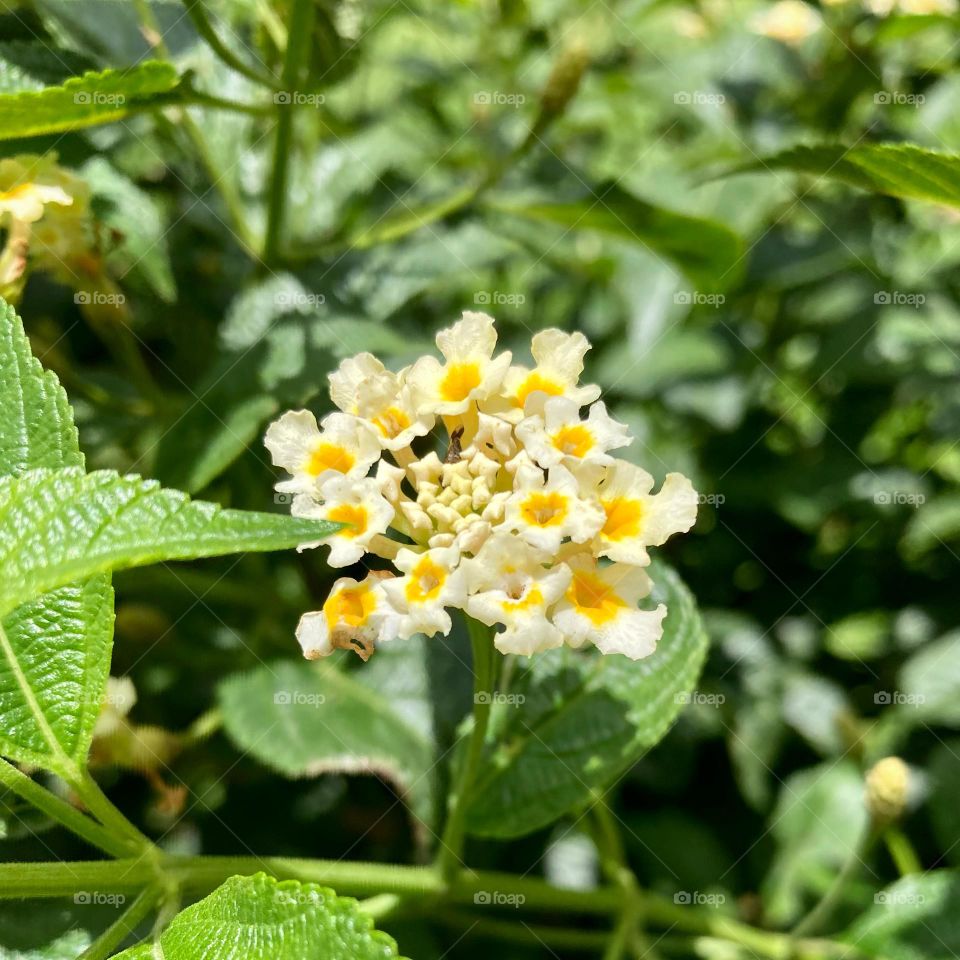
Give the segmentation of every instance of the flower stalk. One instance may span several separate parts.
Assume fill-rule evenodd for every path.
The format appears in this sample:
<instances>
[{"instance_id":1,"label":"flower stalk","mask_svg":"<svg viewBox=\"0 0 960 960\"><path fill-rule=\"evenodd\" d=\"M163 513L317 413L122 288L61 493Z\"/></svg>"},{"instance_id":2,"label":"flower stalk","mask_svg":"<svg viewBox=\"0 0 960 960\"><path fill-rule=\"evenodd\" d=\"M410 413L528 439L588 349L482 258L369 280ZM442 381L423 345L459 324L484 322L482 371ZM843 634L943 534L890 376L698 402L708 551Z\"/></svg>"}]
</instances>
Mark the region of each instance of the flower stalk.
<instances>
[{"instance_id":1,"label":"flower stalk","mask_svg":"<svg viewBox=\"0 0 960 960\"><path fill-rule=\"evenodd\" d=\"M458 779L450 798L448 819L440 844L437 865L442 877L450 881L460 868L465 836L467 800L476 781L484 746L491 710L495 684L495 652L490 628L465 615L464 620L470 637L474 671L474 698L472 728Z\"/></svg>"}]
</instances>

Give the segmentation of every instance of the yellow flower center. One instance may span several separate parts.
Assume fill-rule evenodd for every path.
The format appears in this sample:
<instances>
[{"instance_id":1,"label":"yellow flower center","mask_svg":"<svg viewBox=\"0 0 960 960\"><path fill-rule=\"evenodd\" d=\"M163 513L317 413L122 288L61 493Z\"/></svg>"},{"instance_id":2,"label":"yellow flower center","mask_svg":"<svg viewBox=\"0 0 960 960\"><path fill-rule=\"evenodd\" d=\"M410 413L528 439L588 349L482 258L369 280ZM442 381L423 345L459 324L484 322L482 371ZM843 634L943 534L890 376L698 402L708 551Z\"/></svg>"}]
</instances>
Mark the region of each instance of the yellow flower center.
<instances>
[{"instance_id":1,"label":"yellow flower center","mask_svg":"<svg viewBox=\"0 0 960 960\"><path fill-rule=\"evenodd\" d=\"M573 578L566 595L568 601L576 607L578 613L586 617L596 626L601 626L617 618L626 604L616 593L612 587L597 576L587 571L578 570L574 572Z\"/></svg>"},{"instance_id":2,"label":"yellow flower center","mask_svg":"<svg viewBox=\"0 0 960 960\"><path fill-rule=\"evenodd\" d=\"M553 446L564 454L582 458L594 447L594 439L592 434L586 426L581 424L562 427L552 438Z\"/></svg>"},{"instance_id":3,"label":"yellow flower center","mask_svg":"<svg viewBox=\"0 0 960 960\"><path fill-rule=\"evenodd\" d=\"M325 441L322 441L312 452L306 466L306 472L315 477L328 470L332 470L340 473L345 474L354 466L356 459L354 455L343 446Z\"/></svg>"},{"instance_id":4,"label":"yellow flower center","mask_svg":"<svg viewBox=\"0 0 960 960\"><path fill-rule=\"evenodd\" d=\"M555 382L534 371L527 376L518 389L513 399L514 406L523 408L529 395L534 392L540 391L552 396L557 396L563 394L563 387Z\"/></svg>"},{"instance_id":5,"label":"yellow flower center","mask_svg":"<svg viewBox=\"0 0 960 960\"><path fill-rule=\"evenodd\" d=\"M361 584L355 587L349 587L331 595L323 606L323 610L330 630L342 625L353 627L362 626L373 612L376 606L376 598L368 585Z\"/></svg>"},{"instance_id":6,"label":"yellow flower center","mask_svg":"<svg viewBox=\"0 0 960 960\"><path fill-rule=\"evenodd\" d=\"M445 401L454 402L465 400L474 389L480 385L482 379L479 364L472 362L466 363L456 363L449 366L440 384L440 395Z\"/></svg>"},{"instance_id":7,"label":"yellow flower center","mask_svg":"<svg viewBox=\"0 0 960 960\"><path fill-rule=\"evenodd\" d=\"M521 591L520 596L514 597L508 593L508 599L501 602L501 606L506 613L513 613L527 610L533 607L542 605L544 601L541 591L537 587L533 587L528 591Z\"/></svg>"},{"instance_id":8,"label":"yellow flower center","mask_svg":"<svg viewBox=\"0 0 960 960\"><path fill-rule=\"evenodd\" d=\"M525 522L532 526L546 527L560 525L568 514L568 497L556 492L537 492L529 495L521 506L521 513Z\"/></svg>"},{"instance_id":9,"label":"yellow flower center","mask_svg":"<svg viewBox=\"0 0 960 960\"><path fill-rule=\"evenodd\" d=\"M644 512L644 506L643 501L621 497L600 501L606 514L606 521L601 531L602 535L611 540L621 540L630 537L635 537L640 534Z\"/></svg>"},{"instance_id":10,"label":"yellow flower center","mask_svg":"<svg viewBox=\"0 0 960 960\"><path fill-rule=\"evenodd\" d=\"M383 436L392 439L410 426L411 420L405 412L396 407L390 407L372 420Z\"/></svg>"},{"instance_id":11,"label":"yellow flower center","mask_svg":"<svg viewBox=\"0 0 960 960\"><path fill-rule=\"evenodd\" d=\"M32 183L22 183L6 191L0 191L0 201L6 200L17 199L35 192L35 185Z\"/></svg>"},{"instance_id":12,"label":"yellow flower center","mask_svg":"<svg viewBox=\"0 0 960 960\"><path fill-rule=\"evenodd\" d=\"M341 504L332 508L326 516L331 521L349 525L338 531L338 535L353 538L363 534L367 529L369 517L365 506L351 504Z\"/></svg>"},{"instance_id":13,"label":"yellow flower center","mask_svg":"<svg viewBox=\"0 0 960 960\"><path fill-rule=\"evenodd\" d=\"M412 570L410 579L405 589L405 594L408 601L412 603L423 603L436 597L439 593L447 577L447 572L429 557L423 557Z\"/></svg>"}]
</instances>

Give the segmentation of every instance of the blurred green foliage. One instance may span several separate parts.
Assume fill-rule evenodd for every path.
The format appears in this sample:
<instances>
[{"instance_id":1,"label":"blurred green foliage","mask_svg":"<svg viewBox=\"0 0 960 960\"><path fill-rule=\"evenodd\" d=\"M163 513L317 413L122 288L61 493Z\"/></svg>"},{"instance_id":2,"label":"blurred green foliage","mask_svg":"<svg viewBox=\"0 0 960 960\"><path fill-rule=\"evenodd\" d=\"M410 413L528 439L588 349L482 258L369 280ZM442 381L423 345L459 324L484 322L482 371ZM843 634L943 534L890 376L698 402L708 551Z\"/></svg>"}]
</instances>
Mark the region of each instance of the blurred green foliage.
<instances>
[{"instance_id":1,"label":"blurred green foliage","mask_svg":"<svg viewBox=\"0 0 960 960\"><path fill-rule=\"evenodd\" d=\"M504 345L522 354L531 333L549 326L582 330L594 343L586 374L637 438L627 453L660 478L670 468L690 474L704 497L696 530L667 552L705 611L712 644L699 692L666 739L627 773L616 792L630 860L644 885L663 892L722 892L727 912L777 927L793 924L827 888L863 829L862 770L895 752L914 766L919 796L905 827L925 868L956 864L960 647L954 594L960 547L960 217L953 159L932 171L908 149L895 176L876 160L876 141L958 151L956 13L944 4L932 12L872 13L856 2L772 7L752 0L580 4L573 0L375 3L317 1L309 68L297 90L271 95L213 55L177 2L31 0L0 16L0 90L34 90L88 69L127 68L149 56L171 59L190 82L178 90L188 106L132 113L121 124L1 143L4 157L52 150L91 187L98 234L91 246L125 299L122 309L83 309L88 280L31 273L20 306L37 355L59 375L72 398L89 467L141 473L236 508L272 509L274 471L259 441L266 421L287 406L329 410L324 378L340 359L364 349L403 364L466 308L495 315ZM118 574L115 673L135 678L138 721L181 731L231 693L231 677L273 660L296 660L293 628L301 611L318 607L332 576L316 555L280 554ZM397 779L315 775L275 758L287 780L219 734L189 738L158 786L117 771L119 791L178 850L272 852L408 860L420 842L394 792ZM287 5L279 0L220 0L212 18L221 41L254 70L279 73ZM296 97L283 232L278 253L265 263L250 246L268 222L274 97ZM544 829L512 844L475 843L478 866L538 871L553 834ZM870 853L838 909L852 922L898 871L881 846ZM417 960L441 957L456 937L424 922L384 924ZM7 825L3 856L28 859L74 849L64 838ZM452 653L465 650L458 637L424 654L436 672L429 687L469 691ZM449 750L462 706L434 710L429 735ZM203 95L264 107L247 113L200 105ZM484 940L467 938L455 956L484 956ZM537 946L504 949L504 956L551 956ZM902 956L953 957L952 944ZM389 669L373 678L400 701ZM403 731L416 755L420 726Z\"/></svg>"}]
</instances>

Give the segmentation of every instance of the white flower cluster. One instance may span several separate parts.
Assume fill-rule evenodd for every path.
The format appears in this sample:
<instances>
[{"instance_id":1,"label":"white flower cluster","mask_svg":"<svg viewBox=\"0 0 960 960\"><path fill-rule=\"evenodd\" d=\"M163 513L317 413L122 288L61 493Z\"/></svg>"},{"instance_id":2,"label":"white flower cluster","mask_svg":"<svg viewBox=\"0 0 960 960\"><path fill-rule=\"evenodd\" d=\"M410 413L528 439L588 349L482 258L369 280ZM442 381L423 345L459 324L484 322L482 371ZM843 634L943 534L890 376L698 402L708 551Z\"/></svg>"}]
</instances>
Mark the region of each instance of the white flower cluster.
<instances>
[{"instance_id":1,"label":"white flower cluster","mask_svg":"<svg viewBox=\"0 0 960 960\"><path fill-rule=\"evenodd\" d=\"M330 546L329 563L337 568L352 565L369 553L390 561L395 570L370 572L361 582L348 577L337 580L321 610L303 615L296 634L307 658L326 656L336 648L353 649L366 659L377 643L419 634L449 633L452 607L487 625L502 625L494 640L500 652L528 655L555 647L593 643L602 651L639 659L654 652L667 609L640 610L637 603L651 592L648 549L694 524L698 499L687 477L671 472L657 494L650 474L610 453L631 443L627 428L608 415L598 387L577 385L589 344L582 334L549 329L532 337L533 368L512 365L510 352L494 356L497 336L491 317L467 311L458 323L436 335L442 361L428 355L396 374L367 352L344 361L330 377L330 395L340 411L325 417L319 427L310 411L289 411L269 426L265 440L274 462L292 475L276 488L291 495L294 515L342 522L347 525L321 543ZM445 450L422 452L436 426L446 433Z\"/></svg>"}]
</instances>

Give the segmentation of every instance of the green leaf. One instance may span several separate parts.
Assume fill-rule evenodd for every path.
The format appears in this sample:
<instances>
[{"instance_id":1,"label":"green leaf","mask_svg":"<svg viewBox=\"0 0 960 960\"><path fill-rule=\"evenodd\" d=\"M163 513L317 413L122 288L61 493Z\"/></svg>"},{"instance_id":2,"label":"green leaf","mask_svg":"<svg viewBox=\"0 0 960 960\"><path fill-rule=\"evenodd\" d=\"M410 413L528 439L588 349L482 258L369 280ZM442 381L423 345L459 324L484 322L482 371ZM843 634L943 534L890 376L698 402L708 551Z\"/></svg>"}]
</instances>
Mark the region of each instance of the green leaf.
<instances>
[{"instance_id":1,"label":"green leaf","mask_svg":"<svg viewBox=\"0 0 960 960\"><path fill-rule=\"evenodd\" d=\"M960 805L956 802L960 792L960 764L957 759L960 754L960 740L954 739L938 745L932 754L928 765L930 786L929 802L930 816L933 832L946 859L953 865L960 865L960 846L956 843L960 833Z\"/></svg>"},{"instance_id":2,"label":"green leaf","mask_svg":"<svg viewBox=\"0 0 960 960\"><path fill-rule=\"evenodd\" d=\"M219 960L302 960L309 957L319 960L383 960L397 956L396 943L387 935L373 929L372 920L359 912L355 900L337 897L333 891L315 884L292 881L278 882L262 873L251 877L232 877L209 896L179 913L160 936L156 944L145 943L118 954L116 960L208 960L214 956Z\"/></svg>"},{"instance_id":3,"label":"green leaf","mask_svg":"<svg viewBox=\"0 0 960 960\"><path fill-rule=\"evenodd\" d=\"M434 810L433 746L422 716L412 718L408 708L395 711L390 700L337 669L333 664L282 661L227 680L218 688L225 730L240 750L251 754L266 765L290 778L314 776L328 772L377 774L392 783L409 804L416 817L424 823L432 823Z\"/></svg>"},{"instance_id":4,"label":"green leaf","mask_svg":"<svg viewBox=\"0 0 960 960\"><path fill-rule=\"evenodd\" d=\"M825 763L794 774L786 780L771 818L773 836L777 844L777 853L763 889L764 900L771 923L785 924L797 918L812 896L823 894L841 867L856 847L867 824L867 814L863 799L863 779L857 766L851 761Z\"/></svg>"},{"instance_id":5,"label":"green leaf","mask_svg":"<svg viewBox=\"0 0 960 960\"><path fill-rule=\"evenodd\" d=\"M707 648L707 638L691 594L676 574L662 563L655 563L650 570L655 586L653 599L669 606L663 636L655 655L636 663L623 657L562 649L531 657L530 666L511 684L510 693L526 698L518 704L511 702L495 703L491 722L491 746L468 813L468 829L474 834L503 838L517 836L541 828L588 801L594 791L605 789L667 733L697 680Z\"/></svg>"},{"instance_id":6,"label":"green leaf","mask_svg":"<svg viewBox=\"0 0 960 960\"><path fill-rule=\"evenodd\" d=\"M954 870L938 870L923 874L906 876L876 895L872 907L843 935L843 940L870 955L887 960L952 960L960 954L960 873Z\"/></svg>"},{"instance_id":7,"label":"green leaf","mask_svg":"<svg viewBox=\"0 0 960 960\"><path fill-rule=\"evenodd\" d=\"M785 169L843 182L864 190L906 199L918 199L960 207L960 156L928 149L909 143L862 144L849 148L839 144L800 146L763 159L740 170L770 170Z\"/></svg>"},{"instance_id":8,"label":"green leaf","mask_svg":"<svg viewBox=\"0 0 960 960\"><path fill-rule=\"evenodd\" d=\"M113 628L113 593L108 575L98 575L84 582L69 584L28 602L8 614L1 623L6 636L0 668L0 752L16 760L52 767L61 766L64 757L82 764L86 757L110 666ZM83 467L83 458L66 396L54 373L45 371L33 356L22 325L14 310L0 301L0 473L16 476L34 468Z\"/></svg>"},{"instance_id":9,"label":"green leaf","mask_svg":"<svg viewBox=\"0 0 960 960\"><path fill-rule=\"evenodd\" d=\"M5 573L0 588L0 612L8 611L46 591L96 573L176 559L189 559L237 552L279 550L320 539L337 529L338 525L275 514L229 510L212 503L191 500L183 493L162 488L154 481L103 471L86 474L76 469L58 471L33 470L18 478L0 479L0 565Z\"/></svg>"},{"instance_id":10,"label":"green leaf","mask_svg":"<svg viewBox=\"0 0 960 960\"><path fill-rule=\"evenodd\" d=\"M121 277L132 270L140 273L160 298L167 302L176 300L176 288L170 263L166 239L167 223L151 196L115 169L103 158L97 156L84 165L80 172L92 189L95 199L106 203L107 209L98 215L98 219L109 227L120 242L110 250L108 258L111 266Z\"/></svg>"},{"instance_id":11,"label":"green leaf","mask_svg":"<svg viewBox=\"0 0 960 960\"><path fill-rule=\"evenodd\" d=\"M406 336L386 325L335 314L290 274L279 274L242 292L233 302L220 330L221 356L197 391L198 396L184 415L179 415L158 446L155 473L166 483L195 494L229 467L253 443L267 462L260 443L263 424L284 405L302 405L326 387L326 375L339 359L367 350L386 358L414 353L424 342Z\"/></svg>"},{"instance_id":12,"label":"green leaf","mask_svg":"<svg viewBox=\"0 0 960 960\"><path fill-rule=\"evenodd\" d=\"M180 81L175 69L169 62L147 61L124 71L110 70L91 72L67 80L62 85L0 96L0 139L5 140L68 131L120 120L138 108L170 100L163 94L169 94Z\"/></svg>"},{"instance_id":13,"label":"green leaf","mask_svg":"<svg viewBox=\"0 0 960 960\"><path fill-rule=\"evenodd\" d=\"M552 222L568 230L594 230L620 239L642 243L658 255L672 262L697 285L698 291L722 290L734 283L741 271L742 241L734 232L718 222L689 216L648 203L613 183L597 185L588 196L571 203L522 203L505 200L488 201L487 205L496 210L531 219Z\"/></svg>"},{"instance_id":14,"label":"green leaf","mask_svg":"<svg viewBox=\"0 0 960 960\"><path fill-rule=\"evenodd\" d=\"M45 371L33 356L22 324L14 309L0 298L0 475L17 474L33 468L81 467L84 461L79 449L77 433L67 398L54 373Z\"/></svg>"},{"instance_id":15,"label":"green leaf","mask_svg":"<svg viewBox=\"0 0 960 960\"><path fill-rule=\"evenodd\" d=\"M932 642L924 645L906 661L899 674L899 702L896 708L907 720L911 726L939 724L955 728L960 726L960 703L956 693L960 685L960 631L953 631Z\"/></svg>"}]
</instances>

